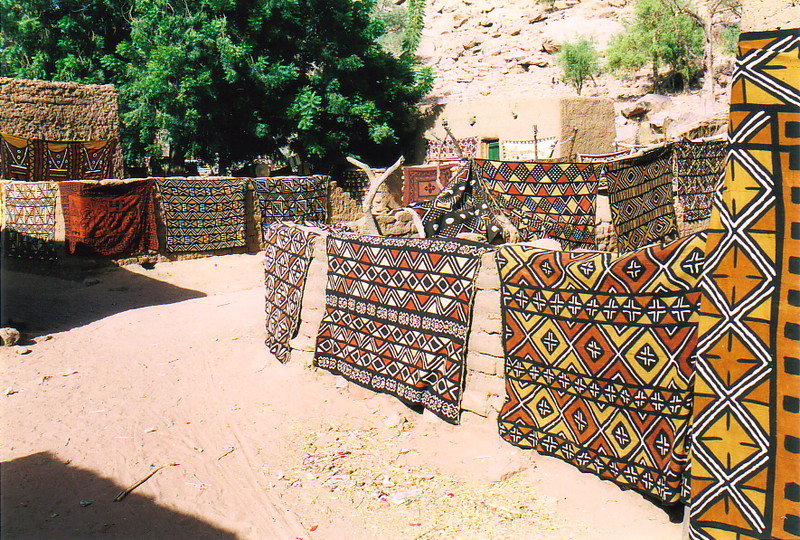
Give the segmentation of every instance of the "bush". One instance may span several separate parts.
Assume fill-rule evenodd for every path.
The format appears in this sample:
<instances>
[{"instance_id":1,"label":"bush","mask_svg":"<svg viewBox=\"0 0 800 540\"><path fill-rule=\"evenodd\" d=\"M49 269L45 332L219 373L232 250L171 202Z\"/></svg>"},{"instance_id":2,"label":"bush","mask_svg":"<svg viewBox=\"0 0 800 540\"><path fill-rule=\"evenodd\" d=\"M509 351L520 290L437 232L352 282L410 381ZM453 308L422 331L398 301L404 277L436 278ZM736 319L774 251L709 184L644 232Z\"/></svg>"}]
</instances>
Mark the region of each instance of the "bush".
<instances>
[{"instance_id":1,"label":"bush","mask_svg":"<svg viewBox=\"0 0 800 540\"><path fill-rule=\"evenodd\" d=\"M558 56L557 61L563 72L563 81L575 87L579 96L581 93L582 87L586 79L599 73L599 55L595 48L592 40L583 36L578 36L574 42L567 42L563 44Z\"/></svg>"}]
</instances>

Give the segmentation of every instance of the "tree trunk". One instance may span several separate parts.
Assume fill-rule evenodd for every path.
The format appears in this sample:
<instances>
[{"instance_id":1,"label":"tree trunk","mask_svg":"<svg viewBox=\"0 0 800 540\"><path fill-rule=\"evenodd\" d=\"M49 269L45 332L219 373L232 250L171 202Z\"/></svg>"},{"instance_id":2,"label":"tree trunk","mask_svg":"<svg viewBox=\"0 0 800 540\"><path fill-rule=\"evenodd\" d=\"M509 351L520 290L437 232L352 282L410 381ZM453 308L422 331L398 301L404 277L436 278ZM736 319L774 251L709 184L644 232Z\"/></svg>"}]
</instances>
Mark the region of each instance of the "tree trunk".
<instances>
[{"instance_id":1,"label":"tree trunk","mask_svg":"<svg viewBox=\"0 0 800 540\"><path fill-rule=\"evenodd\" d=\"M713 39L713 25L712 18L713 14L709 13L708 17L705 19L703 27L704 35L704 65L705 75L703 83L703 105L706 113L709 113L713 108L715 97L715 83L714 62Z\"/></svg>"}]
</instances>

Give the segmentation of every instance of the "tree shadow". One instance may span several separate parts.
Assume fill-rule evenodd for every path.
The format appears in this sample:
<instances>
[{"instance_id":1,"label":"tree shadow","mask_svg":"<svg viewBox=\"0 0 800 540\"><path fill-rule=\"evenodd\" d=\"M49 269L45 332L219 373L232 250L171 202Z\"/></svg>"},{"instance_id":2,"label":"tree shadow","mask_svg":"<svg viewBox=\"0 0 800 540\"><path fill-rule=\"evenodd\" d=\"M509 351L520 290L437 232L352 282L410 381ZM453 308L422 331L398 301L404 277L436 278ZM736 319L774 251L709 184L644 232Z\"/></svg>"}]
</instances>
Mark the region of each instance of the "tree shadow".
<instances>
[{"instance_id":1,"label":"tree shadow","mask_svg":"<svg viewBox=\"0 0 800 540\"><path fill-rule=\"evenodd\" d=\"M15 327L29 337L64 331L91 323L111 315L138 308L157 305L169 304L206 296L203 292L179 287L123 268L114 266L103 268L60 267L52 263L4 259L0 275L0 325Z\"/></svg>"},{"instance_id":2,"label":"tree shadow","mask_svg":"<svg viewBox=\"0 0 800 540\"><path fill-rule=\"evenodd\" d=\"M0 464L0 534L4 539L33 538L65 539L101 537L106 538L235 539L235 534L205 522L195 517L160 506L150 498L132 492L120 502L114 502L114 497L125 488L91 471L76 467L62 461L49 452L40 452Z\"/></svg>"}]
</instances>

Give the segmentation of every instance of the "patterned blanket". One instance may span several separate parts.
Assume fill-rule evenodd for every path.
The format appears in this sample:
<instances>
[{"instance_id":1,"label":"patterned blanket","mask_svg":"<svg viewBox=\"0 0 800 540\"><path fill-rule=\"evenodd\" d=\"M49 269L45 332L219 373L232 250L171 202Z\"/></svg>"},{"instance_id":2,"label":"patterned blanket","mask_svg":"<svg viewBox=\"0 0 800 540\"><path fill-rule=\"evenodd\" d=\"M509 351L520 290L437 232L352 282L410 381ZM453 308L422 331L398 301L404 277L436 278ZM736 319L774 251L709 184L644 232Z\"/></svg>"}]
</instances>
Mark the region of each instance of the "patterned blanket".
<instances>
[{"instance_id":1,"label":"patterned blanket","mask_svg":"<svg viewBox=\"0 0 800 540\"><path fill-rule=\"evenodd\" d=\"M265 250L264 263L265 267L266 325L266 345L281 363L286 363L289 359L290 353L289 340L297 334L299 326L301 306L306 277L313 253L313 242L319 235L299 228L290 223L275 222L267 225L264 232Z\"/></svg>"},{"instance_id":2,"label":"patterned blanket","mask_svg":"<svg viewBox=\"0 0 800 540\"><path fill-rule=\"evenodd\" d=\"M578 153L577 156L579 162L590 163L602 163L625 157L631 153L631 151L627 149L626 149L613 152L597 154L584 154Z\"/></svg>"},{"instance_id":3,"label":"patterned blanket","mask_svg":"<svg viewBox=\"0 0 800 540\"><path fill-rule=\"evenodd\" d=\"M687 451L687 431L691 408L692 363L697 339L699 293L698 279L702 270L704 241L699 235L682 238L663 247L648 247L624 256L593 252L553 252L517 244L504 245L496 254L501 286L507 396L499 417L500 435L510 443L559 458L596 475L670 503L678 500Z\"/></svg>"},{"instance_id":4,"label":"patterned blanket","mask_svg":"<svg viewBox=\"0 0 800 540\"><path fill-rule=\"evenodd\" d=\"M28 139L0 132L0 178L8 180L27 181L33 179L33 170L34 164L33 149Z\"/></svg>"},{"instance_id":5,"label":"patterned blanket","mask_svg":"<svg viewBox=\"0 0 800 540\"><path fill-rule=\"evenodd\" d=\"M407 166L403 168L403 205L407 206L413 203L431 200L440 193L444 186L448 184L453 174L459 169L460 165L456 163L436 165Z\"/></svg>"},{"instance_id":6,"label":"patterned blanket","mask_svg":"<svg viewBox=\"0 0 800 540\"><path fill-rule=\"evenodd\" d=\"M495 217L492 203L480 180L479 175L469 163L455 174L449 184L431 201L413 204L410 208L419 215L424 226L426 237L453 238L462 233L471 233L483 235L489 243L502 238L502 230Z\"/></svg>"},{"instance_id":7,"label":"patterned blanket","mask_svg":"<svg viewBox=\"0 0 800 540\"><path fill-rule=\"evenodd\" d=\"M69 254L111 256L140 253L158 250L154 203L154 180L148 179L115 184L69 181L60 183L61 201L65 223L65 237L67 249Z\"/></svg>"},{"instance_id":8,"label":"patterned blanket","mask_svg":"<svg viewBox=\"0 0 800 540\"><path fill-rule=\"evenodd\" d=\"M499 142L500 159L504 161L530 161L551 158L558 141L558 137L551 137L537 140L523 140L519 141L501 140Z\"/></svg>"},{"instance_id":9,"label":"patterned blanket","mask_svg":"<svg viewBox=\"0 0 800 540\"><path fill-rule=\"evenodd\" d=\"M696 384L691 473L692 495L690 538L800 539L800 324L800 112L800 29L740 34L738 58L732 81L729 132L730 147L723 193L716 196L710 225L704 278Z\"/></svg>"},{"instance_id":10,"label":"patterned blanket","mask_svg":"<svg viewBox=\"0 0 800 540\"><path fill-rule=\"evenodd\" d=\"M501 210L511 221L519 231L521 241L535 240L544 237L553 237L561 243L563 249L574 249L579 248L592 249L595 245L596 198L598 183L592 164L563 163L541 163L485 160L476 158L475 163L490 194L499 205Z\"/></svg>"},{"instance_id":11,"label":"patterned blanket","mask_svg":"<svg viewBox=\"0 0 800 540\"><path fill-rule=\"evenodd\" d=\"M475 280L480 264L480 257L488 248L482 245L454 240L412 239L373 237L335 231L328 238L328 278L325 313L318 334L314 364L371 389L388 393L411 405L424 407L448 422L459 423L462 390L464 385L466 345L469 333Z\"/></svg>"},{"instance_id":12,"label":"patterned blanket","mask_svg":"<svg viewBox=\"0 0 800 540\"><path fill-rule=\"evenodd\" d=\"M160 193L166 240L166 248L168 252L201 251L246 246L245 179L228 179L202 180L179 178L158 178L157 185Z\"/></svg>"},{"instance_id":13,"label":"patterned blanket","mask_svg":"<svg viewBox=\"0 0 800 540\"><path fill-rule=\"evenodd\" d=\"M56 260L55 241L55 215L58 184L47 182L34 183L21 181L5 182L3 201L4 237L3 251L5 255L17 258Z\"/></svg>"},{"instance_id":14,"label":"patterned blanket","mask_svg":"<svg viewBox=\"0 0 800 540\"><path fill-rule=\"evenodd\" d=\"M366 192L369 186L369 179L366 173L360 169L347 169L342 171L335 177L335 181L338 187L347 192L358 202L363 201Z\"/></svg>"},{"instance_id":15,"label":"patterned blanket","mask_svg":"<svg viewBox=\"0 0 800 540\"><path fill-rule=\"evenodd\" d=\"M662 147L638 156L606 163L606 179L613 222L617 233L619 247L621 251L631 251L662 240L677 232L672 183L671 160L672 147Z\"/></svg>"},{"instance_id":16,"label":"patterned blanket","mask_svg":"<svg viewBox=\"0 0 800 540\"><path fill-rule=\"evenodd\" d=\"M714 194L718 191L724 173L727 145L727 141L680 141L675 145L674 158L674 172L676 193L683 208L683 220L689 222L706 220L710 217Z\"/></svg>"},{"instance_id":17,"label":"patterned blanket","mask_svg":"<svg viewBox=\"0 0 800 540\"><path fill-rule=\"evenodd\" d=\"M454 142L448 136L443 140L432 140L426 139L426 153L425 162L428 163L440 161L452 161L462 159L459 155ZM464 159L477 157L480 142L477 137L457 138L458 144L462 151Z\"/></svg>"},{"instance_id":18,"label":"patterned blanket","mask_svg":"<svg viewBox=\"0 0 800 540\"><path fill-rule=\"evenodd\" d=\"M33 181L99 180L113 177L113 157L116 146L116 139L88 141L51 141L40 139L28 139L7 134L0 132L0 177L9 179Z\"/></svg>"},{"instance_id":19,"label":"patterned blanket","mask_svg":"<svg viewBox=\"0 0 800 540\"><path fill-rule=\"evenodd\" d=\"M321 175L311 176L283 176L263 178L256 178L251 181L261 214L262 233L265 233L267 224L278 221L309 222L325 223L327 216L328 190L330 177Z\"/></svg>"}]
</instances>

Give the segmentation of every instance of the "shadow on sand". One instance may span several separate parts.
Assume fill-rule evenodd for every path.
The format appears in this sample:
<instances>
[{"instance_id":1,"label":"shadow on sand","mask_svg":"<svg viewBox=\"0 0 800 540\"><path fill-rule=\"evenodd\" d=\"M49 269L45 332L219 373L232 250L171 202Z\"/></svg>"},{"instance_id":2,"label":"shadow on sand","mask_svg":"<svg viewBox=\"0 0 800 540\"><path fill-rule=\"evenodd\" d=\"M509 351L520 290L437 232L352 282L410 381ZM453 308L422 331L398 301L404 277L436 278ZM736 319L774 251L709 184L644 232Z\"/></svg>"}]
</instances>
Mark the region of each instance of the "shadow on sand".
<instances>
[{"instance_id":1,"label":"shadow on sand","mask_svg":"<svg viewBox=\"0 0 800 540\"><path fill-rule=\"evenodd\" d=\"M119 502L113 502L116 495L125 488L93 472L69 465L48 452L41 452L0 464L1 479L0 500L0 534L3 539L22 539L35 538L66 539L99 537L106 538L233 539L236 535L191 516L162 507L149 498L133 492Z\"/></svg>"}]
</instances>

